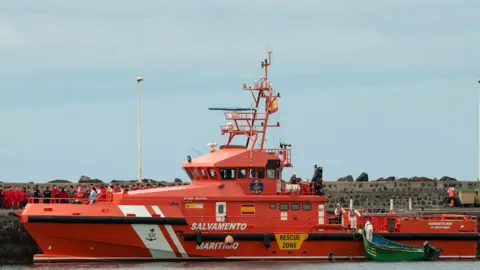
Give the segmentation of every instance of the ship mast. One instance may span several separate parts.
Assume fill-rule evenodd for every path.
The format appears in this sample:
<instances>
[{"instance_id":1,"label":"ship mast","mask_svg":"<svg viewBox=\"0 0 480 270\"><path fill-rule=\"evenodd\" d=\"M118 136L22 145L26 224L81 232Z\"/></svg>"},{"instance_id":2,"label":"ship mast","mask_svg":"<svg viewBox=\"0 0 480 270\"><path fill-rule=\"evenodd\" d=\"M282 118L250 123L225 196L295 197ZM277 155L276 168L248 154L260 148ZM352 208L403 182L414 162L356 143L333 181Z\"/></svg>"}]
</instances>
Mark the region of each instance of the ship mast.
<instances>
[{"instance_id":1,"label":"ship mast","mask_svg":"<svg viewBox=\"0 0 480 270\"><path fill-rule=\"evenodd\" d=\"M225 111L225 116L227 121L233 121L221 126L222 135L228 134L228 139L225 147L233 147L231 143L234 137L238 135L246 136L246 143L244 147L252 151L261 151L273 154L282 158L284 167L292 167L290 156L291 145L280 143L280 148L270 149L264 148L265 144L267 128L279 128L281 123L269 124L270 115L278 111L277 98L280 98L280 94L274 94L273 88L268 76L268 69L271 64L272 53L271 48L268 53L268 57L261 62L261 66L264 70L264 76L252 86L247 86L245 82L242 89L250 92L253 99L253 105L249 108L208 108L211 110L221 110ZM260 106L264 98L264 111L261 111Z\"/></svg>"}]
</instances>

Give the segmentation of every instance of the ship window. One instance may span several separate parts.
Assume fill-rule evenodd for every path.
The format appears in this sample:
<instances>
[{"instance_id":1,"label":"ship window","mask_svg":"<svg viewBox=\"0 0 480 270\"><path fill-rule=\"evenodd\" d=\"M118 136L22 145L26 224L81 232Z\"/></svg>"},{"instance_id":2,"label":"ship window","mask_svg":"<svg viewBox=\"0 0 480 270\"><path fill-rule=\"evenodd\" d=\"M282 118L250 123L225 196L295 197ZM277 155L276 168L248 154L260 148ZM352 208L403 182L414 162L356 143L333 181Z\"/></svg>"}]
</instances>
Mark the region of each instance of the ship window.
<instances>
[{"instance_id":1,"label":"ship window","mask_svg":"<svg viewBox=\"0 0 480 270\"><path fill-rule=\"evenodd\" d=\"M196 169L195 168L191 168L191 170L190 170L194 179L200 179L199 175Z\"/></svg>"},{"instance_id":2,"label":"ship window","mask_svg":"<svg viewBox=\"0 0 480 270\"><path fill-rule=\"evenodd\" d=\"M243 179L247 178L247 169L241 168L243 169L239 169L238 172L238 177L239 179Z\"/></svg>"},{"instance_id":3,"label":"ship window","mask_svg":"<svg viewBox=\"0 0 480 270\"><path fill-rule=\"evenodd\" d=\"M224 207L226 207L222 204L219 204L218 207L218 214L224 214Z\"/></svg>"},{"instance_id":4,"label":"ship window","mask_svg":"<svg viewBox=\"0 0 480 270\"><path fill-rule=\"evenodd\" d=\"M250 179L255 179L256 177L256 169L255 168L251 168L250 171Z\"/></svg>"},{"instance_id":5,"label":"ship window","mask_svg":"<svg viewBox=\"0 0 480 270\"><path fill-rule=\"evenodd\" d=\"M210 179L214 180L217 179L217 175L215 170L214 168L210 168L208 169L209 173Z\"/></svg>"},{"instance_id":6,"label":"ship window","mask_svg":"<svg viewBox=\"0 0 480 270\"><path fill-rule=\"evenodd\" d=\"M284 211L289 210L289 205L287 204L280 204L279 207L280 210Z\"/></svg>"},{"instance_id":7,"label":"ship window","mask_svg":"<svg viewBox=\"0 0 480 270\"><path fill-rule=\"evenodd\" d=\"M275 203L271 203L270 205L269 203L269 208L272 209L276 209L276 204Z\"/></svg>"},{"instance_id":8,"label":"ship window","mask_svg":"<svg viewBox=\"0 0 480 270\"><path fill-rule=\"evenodd\" d=\"M264 179L265 177L265 169L263 168L258 168L258 178L260 179Z\"/></svg>"},{"instance_id":9,"label":"ship window","mask_svg":"<svg viewBox=\"0 0 480 270\"><path fill-rule=\"evenodd\" d=\"M310 211L311 209L311 204L303 204L302 206L302 210L305 211Z\"/></svg>"},{"instance_id":10,"label":"ship window","mask_svg":"<svg viewBox=\"0 0 480 270\"><path fill-rule=\"evenodd\" d=\"M276 177L275 169L267 169L266 174L267 174L267 178L270 179L275 179Z\"/></svg>"},{"instance_id":11,"label":"ship window","mask_svg":"<svg viewBox=\"0 0 480 270\"><path fill-rule=\"evenodd\" d=\"M205 169L201 168L199 168L200 174L203 180L204 179L208 179L207 173L206 173Z\"/></svg>"},{"instance_id":12,"label":"ship window","mask_svg":"<svg viewBox=\"0 0 480 270\"><path fill-rule=\"evenodd\" d=\"M190 171L191 170L187 168L183 168L186 173L191 180L193 179L193 177Z\"/></svg>"},{"instance_id":13,"label":"ship window","mask_svg":"<svg viewBox=\"0 0 480 270\"><path fill-rule=\"evenodd\" d=\"M221 168L220 170L220 174L223 180L228 180L235 179L236 177L236 169L225 168Z\"/></svg>"},{"instance_id":14,"label":"ship window","mask_svg":"<svg viewBox=\"0 0 480 270\"><path fill-rule=\"evenodd\" d=\"M299 211L300 209L300 204L292 204L291 206L291 210L294 211Z\"/></svg>"}]
</instances>

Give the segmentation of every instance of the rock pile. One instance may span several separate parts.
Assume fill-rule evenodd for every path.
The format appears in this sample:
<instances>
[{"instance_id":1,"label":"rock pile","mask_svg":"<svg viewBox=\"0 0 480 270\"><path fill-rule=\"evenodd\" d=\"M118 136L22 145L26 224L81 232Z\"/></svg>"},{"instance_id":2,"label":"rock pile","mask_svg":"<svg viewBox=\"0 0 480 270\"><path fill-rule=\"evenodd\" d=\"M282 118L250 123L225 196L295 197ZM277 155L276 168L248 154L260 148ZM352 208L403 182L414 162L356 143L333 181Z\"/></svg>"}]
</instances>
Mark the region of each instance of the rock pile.
<instances>
[{"instance_id":1,"label":"rock pile","mask_svg":"<svg viewBox=\"0 0 480 270\"><path fill-rule=\"evenodd\" d=\"M457 181L457 179L447 176L443 176L443 177L439 179L435 178L432 179L427 177L419 177L415 176L410 178L403 177L399 178L392 176L390 176L385 178L381 177L377 179L372 181L380 182L387 181L433 181L452 182ZM368 182L369 180L368 174L364 172L360 175L360 176L356 178L355 182ZM337 182L342 182L344 181L351 182L355 181L352 175L346 175L348 176L341 177L337 179Z\"/></svg>"}]
</instances>

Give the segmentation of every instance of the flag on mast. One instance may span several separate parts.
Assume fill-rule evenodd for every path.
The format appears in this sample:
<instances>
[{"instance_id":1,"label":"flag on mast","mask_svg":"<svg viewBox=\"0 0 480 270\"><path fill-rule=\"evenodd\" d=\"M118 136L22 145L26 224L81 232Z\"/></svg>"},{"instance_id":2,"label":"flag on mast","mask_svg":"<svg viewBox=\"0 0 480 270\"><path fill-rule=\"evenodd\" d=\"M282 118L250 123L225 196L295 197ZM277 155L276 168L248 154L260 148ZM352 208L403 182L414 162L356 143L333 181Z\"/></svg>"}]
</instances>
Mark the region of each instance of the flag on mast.
<instances>
[{"instance_id":1,"label":"flag on mast","mask_svg":"<svg viewBox=\"0 0 480 270\"><path fill-rule=\"evenodd\" d=\"M272 114L278 111L278 106L277 99L278 98L274 97L270 100L270 105L268 109L268 113L271 114Z\"/></svg>"}]
</instances>

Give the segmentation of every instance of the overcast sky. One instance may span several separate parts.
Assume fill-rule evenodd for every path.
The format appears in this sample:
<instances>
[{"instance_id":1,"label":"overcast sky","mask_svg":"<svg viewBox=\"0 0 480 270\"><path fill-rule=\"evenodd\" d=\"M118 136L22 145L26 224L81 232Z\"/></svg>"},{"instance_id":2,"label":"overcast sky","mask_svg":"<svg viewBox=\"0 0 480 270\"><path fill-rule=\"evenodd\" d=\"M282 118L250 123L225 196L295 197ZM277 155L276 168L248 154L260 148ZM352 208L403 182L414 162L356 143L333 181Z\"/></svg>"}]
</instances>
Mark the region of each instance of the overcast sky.
<instances>
[{"instance_id":1,"label":"overcast sky","mask_svg":"<svg viewBox=\"0 0 480 270\"><path fill-rule=\"evenodd\" d=\"M188 155L197 156L196 152L208 153L207 142L225 143L218 126L225 123L223 114L206 110L211 106L250 106L250 95L241 90L242 83L257 80L262 74L259 63L266 56L268 44L273 47L273 62L270 75L274 87L282 96L279 105L280 130L270 133L268 144L278 143L279 139L292 144L294 169L285 170L288 175L294 171L300 176L311 177L314 163L324 166L326 180L333 180L350 173L355 177L365 170L373 178L393 176L404 177L418 176L439 177L446 175L467 180L477 179L477 77L480 73L479 1L446 0L286 1L281 0L263 1L123 1L119 0L87 1L4 1L0 2L0 181L43 181L55 179L77 180L82 174L101 179L135 179L137 172L136 89L135 74L145 75L142 97L143 166L144 177L160 180L187 179L179 165Z\"/></svg>"}]
</instances>

